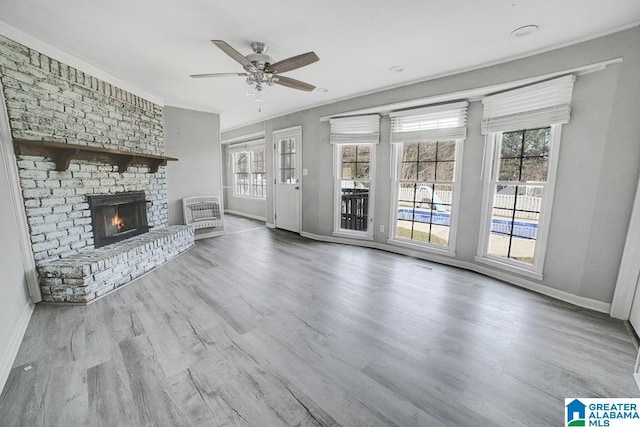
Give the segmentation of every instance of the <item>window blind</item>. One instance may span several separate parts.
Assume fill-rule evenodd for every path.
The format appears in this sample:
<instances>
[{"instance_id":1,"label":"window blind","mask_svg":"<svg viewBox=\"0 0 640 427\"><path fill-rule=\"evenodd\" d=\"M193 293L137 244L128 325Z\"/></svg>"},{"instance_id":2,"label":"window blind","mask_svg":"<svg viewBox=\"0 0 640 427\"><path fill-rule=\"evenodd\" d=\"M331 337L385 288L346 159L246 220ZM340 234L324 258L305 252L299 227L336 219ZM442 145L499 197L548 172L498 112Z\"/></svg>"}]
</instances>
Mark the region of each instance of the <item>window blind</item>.
<instances>
[{"instance_id":1,"label":"window blind","mask_svg":"<svg viewBox=\"0 0 640 427\"><path fill-rule=\"evenodd\" d=\"M380 115L373 115L348 117L331 119L330 122L331 127L330 144L360 144L364 143L379 144L379 123Z\"/></svg>"},{"instance_id":2,"label":"window blind","mask_svg":"<svg viewBox=\"0 0 640 427\"><path fill-rule=\"evenodd\" d=\"M264 150L265 146L265 139L260 139L258 140L248 141L231 145L228 146L228 161L227 166L230 167L233 162L233 158L234 154L244 152L259 150Z\"/></svg>"},{"instance_id":3,"label":"window blind","mask_svg":"<svg viewBox=\"0 0 640 427\"><path fill-rule=\"evenodd\" d=\"M561 124L570 122L570 108L573 86L575 75L569 75L483 98L483 108L482 133L504 132L548 126L552 124Z\"/></svg>"},{"instance_id":4,"label":"window blind","mask_svg":"<svg viewBox=\"0 0 640 427\"><path fill-rule=\"evenodd\" d=\"M462 139L466 138L466 122L468 101L447 104L390 113L391 125L391 143L416 142L457 139Z\"/></svg>"},{"instance_id":5,"label":"window blind","mask_svg":"<svg viewBox=\"0 0 640 427\"><path fill-rule=\"evenodd\" d=\"M251 151L256 149L260 149L264 148L265 140L261 138L260 140L256 140L233 144L234 145L229 145L228 151L231 153L246 151ZM259 147L261 145L264 147Z\"/></svg>"}]
</instances>

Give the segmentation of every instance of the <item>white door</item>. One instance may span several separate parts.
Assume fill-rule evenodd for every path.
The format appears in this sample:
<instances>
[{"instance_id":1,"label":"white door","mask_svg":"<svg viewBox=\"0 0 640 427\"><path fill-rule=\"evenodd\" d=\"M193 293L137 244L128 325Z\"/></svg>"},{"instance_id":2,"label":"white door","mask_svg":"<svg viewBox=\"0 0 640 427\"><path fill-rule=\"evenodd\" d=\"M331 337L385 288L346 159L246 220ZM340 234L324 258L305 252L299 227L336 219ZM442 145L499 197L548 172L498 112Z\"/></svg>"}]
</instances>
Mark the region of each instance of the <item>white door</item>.
<instances>
[{"instance_id":1,"label":"white door","mask_svg":"<svg viewBox=\"0 0 640 427\"><path fill-rule=\"evenodd\" d=\"M275 227L299 233L301 229L300 225L301 191L300 179L301 161L301 127L276 131L272 134L275 146L275 183Z\"/></svg>"},{"instance_id":2,"label":"white door","mask_svg":"<svg viewBox=\"0 0 640 427\"><path fill-rule=\"evenodd\" d=\"M640 286L640 276L636 283L636 291L634 296L630 314L629 320L635 331L640 334L640 289L637 288Z\"/></svg>"},{"instance_id":3,"label":"white door","mask_svg":"<svg viewBox=\"0 0 640 427\"><path fill-rule=\"evenodd\" d=\"M624 320L628 319L638 335L640 332L640 232L640 179L638 184L633 208L628 229L614 294L610 313L612 317Z\"/></svg>"},{"instance_id":4,"label":"white door","mask_svg":"<svg viewBox=\"0 0 640 427\"><path fill-rule=\"evenodd\" d=\"M630 311L629 320L637 335L640 333L640 276L639 276L636 282L636 288L635 293ZM634 369L634 377L639 388L640 388L640 350L637 357Z\"/></svg>"}]
</instances>

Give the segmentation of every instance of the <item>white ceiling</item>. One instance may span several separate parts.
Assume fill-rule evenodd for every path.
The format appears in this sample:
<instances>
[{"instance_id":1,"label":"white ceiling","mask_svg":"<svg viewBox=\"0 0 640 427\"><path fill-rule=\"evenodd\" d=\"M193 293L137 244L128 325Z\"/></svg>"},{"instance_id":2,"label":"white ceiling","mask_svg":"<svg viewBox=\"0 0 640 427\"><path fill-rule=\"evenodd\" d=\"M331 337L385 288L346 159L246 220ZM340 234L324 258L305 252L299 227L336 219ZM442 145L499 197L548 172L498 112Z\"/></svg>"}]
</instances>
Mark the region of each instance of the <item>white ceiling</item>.
<instances>
[{"instance_id":1,"label":"white ceiling","mask_svg":"<svg viewBox=\"0 0 640 427\"><path fill-rule=\"evenodd\" d=\"M203 0L109 0L0 0L0 20L36 38L101 69L170 105L221 113L222 130L340 99L504 60L636 25L640 22L640 0L398 0L324 0L320 1L280 0L269 2L250 0L230 2ZM210 43L210 39L223 39L244 54L250 53L250 41L262 41L270 46L269 53L276 61L313 50L321 61L284 75L328 89L326 93L299 91L275 85L260 114L254 101L246 95L248 87L242 78L192 79L188 74L218 72L242 72L242 67ZM508 36L514 28L534 23L541 28L535 33L519 38ZM389 72L389 68L398 65L405 67L402 73Z\"/></svg>"}]
</instances>

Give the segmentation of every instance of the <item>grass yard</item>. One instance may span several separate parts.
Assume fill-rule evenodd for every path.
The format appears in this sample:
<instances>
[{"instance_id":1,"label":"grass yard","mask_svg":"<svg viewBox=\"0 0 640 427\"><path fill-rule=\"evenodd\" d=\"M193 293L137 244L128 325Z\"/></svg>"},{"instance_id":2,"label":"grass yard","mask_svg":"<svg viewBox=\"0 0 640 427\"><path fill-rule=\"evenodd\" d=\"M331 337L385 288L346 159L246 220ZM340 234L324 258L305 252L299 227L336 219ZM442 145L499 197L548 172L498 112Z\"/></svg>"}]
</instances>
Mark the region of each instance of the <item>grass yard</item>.
<instances>
[{"instance_id":1,"label":"grass yard","mask_svg":"<svg viewBox=\"0 0 640 427\"><path fill-rule=\"evenodd\" d=\"M448 241L432 233L431 236L428 231L413 230L413 239L411 236L411 229L406 228L402 227L398 227L396 231L396 236L398 237L410 239L423 242L428 242L437 245L446 246L448 245Z\"/></svg>"}]
</instances>

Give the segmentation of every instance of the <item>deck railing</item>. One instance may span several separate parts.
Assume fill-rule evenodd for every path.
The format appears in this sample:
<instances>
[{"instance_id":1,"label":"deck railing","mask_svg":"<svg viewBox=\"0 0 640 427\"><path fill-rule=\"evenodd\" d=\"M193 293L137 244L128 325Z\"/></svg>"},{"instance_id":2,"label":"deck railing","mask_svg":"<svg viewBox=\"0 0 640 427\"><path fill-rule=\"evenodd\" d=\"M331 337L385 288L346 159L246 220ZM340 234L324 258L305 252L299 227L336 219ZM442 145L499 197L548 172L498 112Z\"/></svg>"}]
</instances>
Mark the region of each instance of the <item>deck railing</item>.
<instances>
[{"instance_id":1,"label":"deck railing","mask_svg":"<svg viewBox=\"0 0 640 427\"><path fill-rule=\"evenodd\" d=\"M345 230L366 231L368 222L368 209L369 189L346 189L342 188L341 205L341 228Z\"/></svg>"}]
</instances>

